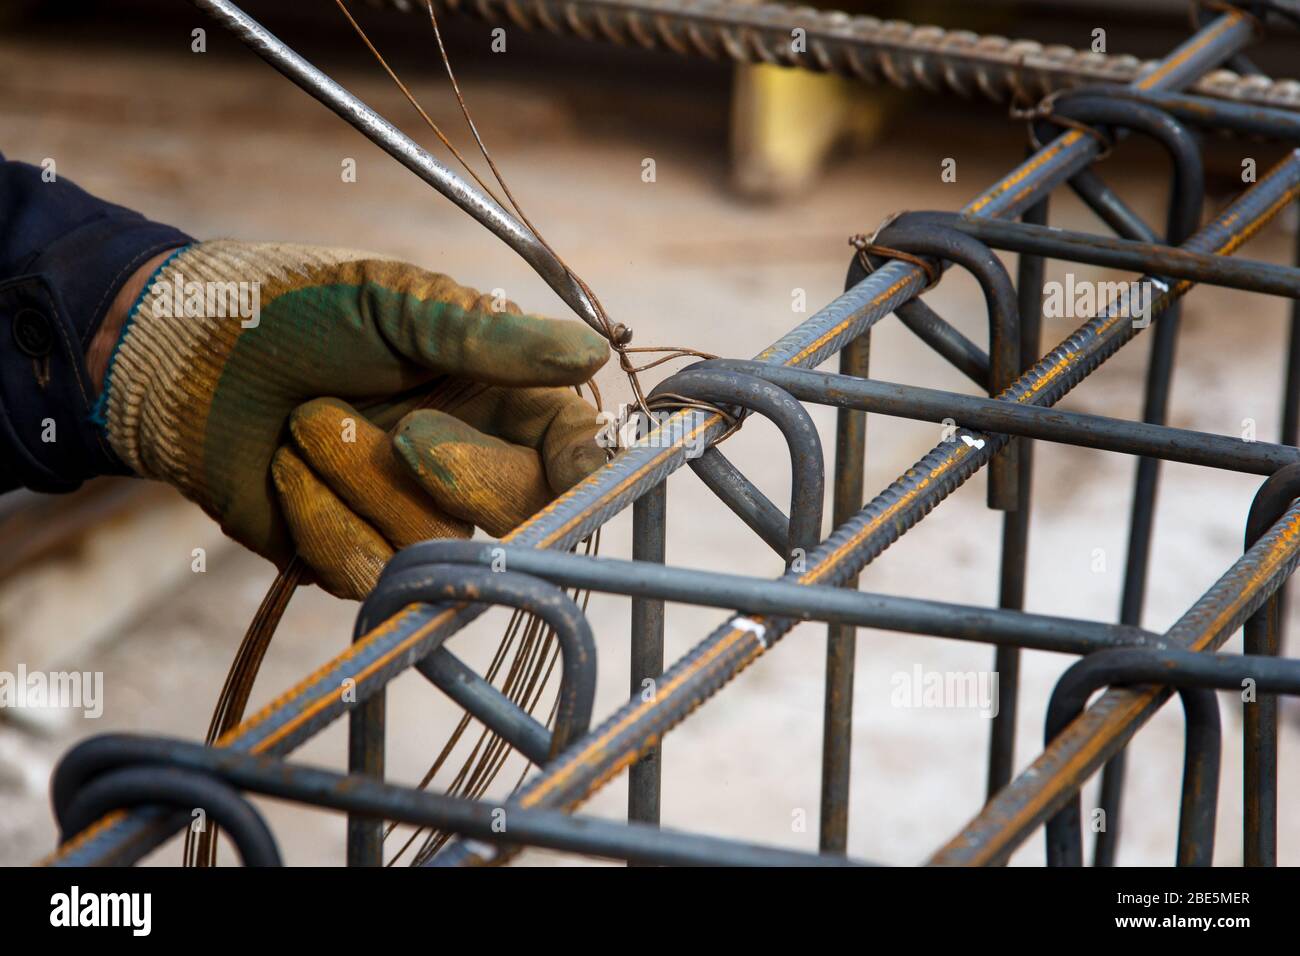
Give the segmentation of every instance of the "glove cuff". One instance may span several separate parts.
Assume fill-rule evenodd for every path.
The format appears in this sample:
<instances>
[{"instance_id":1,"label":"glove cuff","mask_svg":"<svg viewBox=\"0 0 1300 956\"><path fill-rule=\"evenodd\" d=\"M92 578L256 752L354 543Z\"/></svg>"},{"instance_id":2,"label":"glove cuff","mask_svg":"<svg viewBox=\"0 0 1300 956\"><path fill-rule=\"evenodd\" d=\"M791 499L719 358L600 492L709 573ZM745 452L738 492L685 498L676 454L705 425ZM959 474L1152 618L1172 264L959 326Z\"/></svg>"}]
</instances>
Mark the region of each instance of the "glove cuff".
<instances>
[{"instance_id":1,"label":"glove cuff","mask_svg":"<svg viewBox=\"0 0 1300 956\"><path fill-rule=\"evenodd\" d=\"M152 277L128 317L108 365L98 412L113 450L138 475L174 484L188 497L201 499L196 466L201 455L206 413L193 398L214 385L221 366L207 341L224 327L239 323L184 312L184 301L176 302L174 289L211 271L204 268L209 253L201 243L182 251L164 263Z\"/></svg>"}]
</instances>

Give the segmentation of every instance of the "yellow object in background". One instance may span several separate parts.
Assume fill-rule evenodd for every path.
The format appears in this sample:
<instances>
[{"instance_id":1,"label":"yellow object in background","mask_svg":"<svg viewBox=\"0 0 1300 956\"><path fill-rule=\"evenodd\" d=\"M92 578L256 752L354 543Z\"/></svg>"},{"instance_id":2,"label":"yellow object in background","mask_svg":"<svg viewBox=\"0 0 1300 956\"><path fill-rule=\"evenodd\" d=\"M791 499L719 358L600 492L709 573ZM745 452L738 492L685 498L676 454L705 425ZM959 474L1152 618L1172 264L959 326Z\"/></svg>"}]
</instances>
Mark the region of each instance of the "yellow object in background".
<instances>
[{"instance_id":1,"label":"yellow object in background","mask_svg":"<svg viewBox=\"0 0 1300 956\"><path fill-rule=\"evenodd\" d=\"M850 135L871 141L883 126L895 97L890 91L876 89L836 76L764 64L738 66L735 71L731 119L732 171L734 187L744 196L771 200L792 195L804 190L817 176L830 152Z\"/></svg>"}]
</instances>

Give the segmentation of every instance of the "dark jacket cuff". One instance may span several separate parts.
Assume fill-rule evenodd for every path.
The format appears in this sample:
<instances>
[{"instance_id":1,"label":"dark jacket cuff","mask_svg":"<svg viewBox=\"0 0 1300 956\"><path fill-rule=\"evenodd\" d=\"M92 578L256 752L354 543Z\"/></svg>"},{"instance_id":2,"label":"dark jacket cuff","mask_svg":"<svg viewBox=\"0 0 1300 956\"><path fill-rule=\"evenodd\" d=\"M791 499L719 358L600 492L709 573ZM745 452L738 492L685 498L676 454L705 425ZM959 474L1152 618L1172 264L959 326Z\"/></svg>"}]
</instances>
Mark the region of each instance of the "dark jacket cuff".
<instances>
[{"instance_id":1,"label":"dark jacket cuff","mask_svg":"<svg viewBox=\"0 0 1300 956\"><path fill-rule=\"evenodd\" d=\"M22 485L39 491L69 491L94 475L128 473L90 417L96 398L85 364L85 351L121 287L137 269L155 255L193 241L178 229L146 220L137 213L96 199L70 183L43 183L36 168L0 159L0 214L10 214L0 246L0 492Z\"/></svg>"}]
</instances>

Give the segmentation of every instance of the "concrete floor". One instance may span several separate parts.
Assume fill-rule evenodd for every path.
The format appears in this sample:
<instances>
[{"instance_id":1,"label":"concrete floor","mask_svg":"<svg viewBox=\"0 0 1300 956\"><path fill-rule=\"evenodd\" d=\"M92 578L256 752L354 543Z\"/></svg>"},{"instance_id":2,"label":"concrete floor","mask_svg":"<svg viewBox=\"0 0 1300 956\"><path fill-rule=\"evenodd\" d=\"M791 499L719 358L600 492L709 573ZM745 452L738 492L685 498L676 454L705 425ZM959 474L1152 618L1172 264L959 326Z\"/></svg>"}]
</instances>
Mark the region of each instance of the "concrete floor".
<instances>
[{"instance_id":1,"label":"concrete floor","mask_svg":"<svg viewBox=\"0 0 1300 956\"><path fill-rule=\"evenodd\" d=\"M791 310L795 290L804 289L811 312L841 291L850 236L901 208L958 208L1023 156L1023 130L991 110L950 108L935 116L899 114L883 143L838 157L812 192L781 206L746 206L726 194L726 72L714 70L631 72L566 53L521 66L466 61L461 81L492 150L531 217L643 343L682 343L729 356L752 356L806 316ZM212 32L206 57L189 54L187 32L127 39L118 31L109 42L44 32L0 39L0 150L28 162L57 157L60 173L94 192L205 237L275 238L382 250L508 295L536 312L564 313L539 279L473 223L265 67ZM182 583L68 666L105 672L104 718L53 725L43 734L0 722L0 864L24 864L51 850L55 837L44 790L52 762L77 738L123 728L201 738L234 649L273 573L265 562L232 546L210 553L207 572ZM812 850L816 839L825 630L806 624L669 737L665 750L665 825ZM863 858L901 864L921 863L981 808L988 721L968 711L893 708L891 677L899 672L988 670L993 651L952 641L861 631L858 646L850 852ZM1118 605L1133 460L1074 448L1038 450L1028 609L1112 621ZM1262 439L1276 437L1286 304L1224 291L1198 290L1187 299L1171 423L1231 435L1252 417ZM1239 556L1245 515L1259 479L1182 466L1165 468L1145 626L1162 631ZM985 508L980 475L865 571L863 589L987 605L995 602L1000 517ZM1172 862L1182 755L1182 716L1166 707L1133 743L1122 864ZM686 471L670 482L669 560L680 565L775 577L780 563ZM268 656L251 703L259 706L344 648L356 609L314 589L298 594ZM418 677L407 674L389 692L391 778L416 782L454 723L455 711ZM872 374L890 380L968 391L966 383L889 318L873 334ZM1117 355L1064 403L1069 408L1130 417L1138 410L1148 335ZM290 864L336 864L342 860L342 820L269 803L266 811ZM600 647L598 718L627 699L627 602L596 596L589 609ZM938 426L871 417L867 490L880 489L938 440ZM1217 863L1240 863L1240 704L1226 695ZM775 430L754 420L726 451L778 503L790 496L783 441ZM1030 652L1024 660L1018 766L1040 753L1045 702L1066 658ZM1153 222L1162 217L1164 169L1135 144L1130 164L1113 158L1104 173ZM410 114L357 47L330 51L328 67L372 104L405 123ZM1300 727L1289 708L1283 733L1281 861L1300 864L1300 820L1284 811L1300 788ZM985 340L983 309L975 284L954 272L926 299L976 341ZM673 606L668 617L668 659L684 653L721 620L720 612ZM496 646L501 618L492 615L455 639L456 651L481 666ZM432 66L407 74L430 110L452 128L455 108ZM140 541L102 561L189 562L185 535L155 549ZM295 755L306 762L343 766L344 729L337 723ZM1246 256L1285 262L1292 239L1276 223L1248 245ZM620 778L598 793L586 810L613 819L624 814L625 782ZM629 513L608 525L603 554L629 557ZM1054 210L1054 225L1097 228L1079 204L1064 196ZM112 591L66 595L69 606L113 603ZM599 380L608 400L626 399L627 389L608 369ZM1254 145L1220 156L1221 168L1239 168L1240 155L1271 155ZM1042 837L1034 837L1013 862L1040 865ZM1078 322L1050 320L1044 343L1058 343ZM833 446L833 415L814 409L825 443ZM940 160L957 159L957 183L940 182ZM357 159L358 182L340 182L340 162ZM521 769L513 763L498 778L497 793L509 788ZM656 160L656 182L641 181L642 159ZM524 864L571 860L533 851ZM194 521L195 508L175 503L177 521ZM175 844L150 862L176 864ZM1105 571L1093 571L1096 548L1105 552Z\"/></svg>"}]
</instances>

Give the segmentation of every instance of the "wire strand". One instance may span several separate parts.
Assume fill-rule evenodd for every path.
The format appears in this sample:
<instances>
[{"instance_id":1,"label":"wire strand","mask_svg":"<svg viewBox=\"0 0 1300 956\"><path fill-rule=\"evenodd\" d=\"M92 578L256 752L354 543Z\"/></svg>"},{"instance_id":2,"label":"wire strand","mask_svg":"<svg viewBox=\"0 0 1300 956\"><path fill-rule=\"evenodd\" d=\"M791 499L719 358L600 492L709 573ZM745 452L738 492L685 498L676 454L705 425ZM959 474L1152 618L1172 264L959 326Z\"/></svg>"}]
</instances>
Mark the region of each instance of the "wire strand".
<instances>
[{"instance_id":1,"label":"wire strand","mask_svg":"<svg viewBox=\"0 0 1300 956\"><path fill-rule=\"evenodd\" d=\"M512 210L520 222L546 251L550 253L591 304L609 346L617 355L620 369L628 380L635 404L649 417L650 411L645 392L638 377L640 373L668 361L683 357L716 358L713 354L678 346L653 346L631 347L632 329L623 323L613 321L592 288L565 260L546 239L524 211L490 152L473 118L459 84L441 33L432 0L425 2L437 47L460 111L481 155L506 198L504 203L452 143L389 64L352 14L344 0L335 0L336 5L367 48L414 109L461 166L500 207ZM638 366L629 358L628 352L670 353L655 362ZM599 402L599 391L591 381L592 390ZM701 406L721 411L702 402Z\"/></svg>"}]
</instances>

